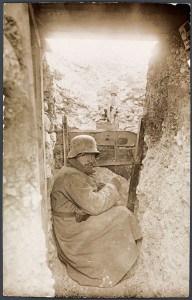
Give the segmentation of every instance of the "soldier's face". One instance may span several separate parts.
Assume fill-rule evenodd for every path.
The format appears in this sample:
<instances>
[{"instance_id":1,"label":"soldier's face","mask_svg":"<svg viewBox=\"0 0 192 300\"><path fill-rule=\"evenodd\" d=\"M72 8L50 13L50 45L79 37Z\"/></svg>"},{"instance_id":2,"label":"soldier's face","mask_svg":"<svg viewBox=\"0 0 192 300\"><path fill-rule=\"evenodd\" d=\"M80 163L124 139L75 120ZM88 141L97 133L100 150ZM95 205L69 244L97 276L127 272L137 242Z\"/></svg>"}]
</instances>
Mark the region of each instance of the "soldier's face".
<instances>
[{"instance_id":1,"label":"soldier's face","mask_svg":"<svg viewBox=\"0 0 192 300\"><path fill-rule=\"evenodd\" d=\"M83 165L88 165L93 166L93 165L95 161L95 154L93 153L89 153L91 154L85 154L77 158L79 162Z\"/></svg>"}]
</instances>

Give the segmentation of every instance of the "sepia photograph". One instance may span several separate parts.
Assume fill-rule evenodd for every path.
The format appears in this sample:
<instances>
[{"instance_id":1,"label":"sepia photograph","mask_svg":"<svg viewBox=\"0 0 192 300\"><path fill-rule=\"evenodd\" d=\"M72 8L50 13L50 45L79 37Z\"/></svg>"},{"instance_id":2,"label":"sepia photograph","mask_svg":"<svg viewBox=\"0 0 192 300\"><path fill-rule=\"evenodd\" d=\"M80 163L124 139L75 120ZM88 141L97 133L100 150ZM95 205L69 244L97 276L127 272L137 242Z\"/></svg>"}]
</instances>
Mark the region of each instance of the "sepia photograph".
<instances>
[{"instance_id":1,"label":"sepia photograph","mask_svg":"<svg viewBox=\"0 0 192 300\"><path fill-rule=\"evenodd\" d=\"M3 232L3 296L57 298L186 298L190 296L190 19L191 4L176 2L91 2L38 2L28 1L20 3L4 2L3 7L3 151L3 202L2 206Z\"/></svg>"}]
</instances>

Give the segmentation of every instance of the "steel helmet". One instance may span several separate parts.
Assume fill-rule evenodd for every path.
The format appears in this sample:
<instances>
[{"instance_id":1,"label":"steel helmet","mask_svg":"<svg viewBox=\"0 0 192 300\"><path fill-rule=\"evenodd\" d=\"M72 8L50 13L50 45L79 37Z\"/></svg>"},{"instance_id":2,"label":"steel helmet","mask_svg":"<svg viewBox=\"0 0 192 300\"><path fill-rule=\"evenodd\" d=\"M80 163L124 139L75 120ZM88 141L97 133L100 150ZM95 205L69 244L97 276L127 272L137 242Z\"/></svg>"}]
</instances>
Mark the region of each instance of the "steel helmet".
<instances>
[{"instance_id":1,"label":"steel helmet","mask_svg":"<svg viewBox=\"0 0 192 300\"><path fill-rule=\"evenodd\" d=\"M79 136L75 136L71 141L70 148L67 158L73 158L77 156L78 154L89 153L93 153L98 154L100 153L97 149L96 141L95 140L92 136L88 135L77 135Z\"/></svg>"}]
</instances>

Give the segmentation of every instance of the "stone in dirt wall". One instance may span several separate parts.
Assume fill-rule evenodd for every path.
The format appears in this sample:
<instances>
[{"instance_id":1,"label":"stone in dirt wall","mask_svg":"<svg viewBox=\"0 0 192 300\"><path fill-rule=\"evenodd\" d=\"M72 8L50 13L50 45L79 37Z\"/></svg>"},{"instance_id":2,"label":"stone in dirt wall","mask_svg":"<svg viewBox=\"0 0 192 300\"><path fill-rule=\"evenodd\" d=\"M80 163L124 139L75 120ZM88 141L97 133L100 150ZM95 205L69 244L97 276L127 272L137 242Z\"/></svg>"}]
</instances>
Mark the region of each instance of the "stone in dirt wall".
<instances>
[{"instance_id":1,"label":"stone in dirt wall","mask_svg":"<svg viewBox=\"0 0 192 300\"><path fill-rule=\"evenodd\" d=\"M139 205L137 213L141 225L143 236L140 270L145 270L146 277L144 283L148 288L146 292L146 297L181 297L188 296L189 290L189 231L190 209L189 198L190 178L189 174L190 154L190 133L189 129L190 115L189 95L190 87L190 73L187 61L187 57L185 49L179 34L176 32L170 37L163 41L157 46L149 65L145 111L145 134L145 138L148 148L147 154L143 162L143 169L140 175L140 181L137 190Z\"/></svg>"},{"instance_id":2,"label":"stone in dirt wall","mask_svg":"<svg viewBox=\"0 0 192 300\"><path fill-rule=\"evenodd\" d=\"M50 270L47 264L47 250L41 210L42 196L40 192L38 149L37 127L32 66L32 59L30 43L30 33L28 13L28 4L10 4L5 4L5 20L4 27L5 31L4 42L4 76L3 80L4 92L4 146L3 169L4 180L3 209L3 290L5 296L54 296L54 291L53 287L54 281Z\"/></svg>"}]
</instances>

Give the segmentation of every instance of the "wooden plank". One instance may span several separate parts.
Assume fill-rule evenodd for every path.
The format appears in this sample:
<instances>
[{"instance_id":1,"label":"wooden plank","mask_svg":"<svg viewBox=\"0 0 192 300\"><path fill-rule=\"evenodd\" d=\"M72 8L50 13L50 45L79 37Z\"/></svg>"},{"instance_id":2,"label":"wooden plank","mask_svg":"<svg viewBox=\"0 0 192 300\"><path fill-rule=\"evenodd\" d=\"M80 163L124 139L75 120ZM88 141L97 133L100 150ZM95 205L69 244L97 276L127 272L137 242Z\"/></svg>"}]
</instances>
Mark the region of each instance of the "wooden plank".
<instances>
[{"instance_id":1,"label":"wooden plank","mask_svg":"<svg viewBox=\"0 0 192 300\"><path fill-rule=\"evenodd\" d=\"M129 191L127 206L131 211L134 211L135 203L137 199L136 192L136 190L139 180L140 164L141 166L143 152L144 136L144 122L141 118L140 125L137 137L137 141L135 149L135 156L134 154L135 161L133 165L131 173L131 177Z\"/></svg>"},{"instance_id":2,"label":"wooden plank","mask_svg":"<svg viewBox=\"0 0 192 300\"><path fill-rule=\"evenodd\" d=\"M132 164L134 160L133 155L134 155L134 151L132 148L130 149L126 147L122 147L106 146L101 145L97 147L99 148L98 149L101 153L98 157L96 161L97 161L97 165L103 166L110 165L124 165L124 164L128 165Z\"/></svg>"},{"instance_id":3,"label":"wooden plank","mask_svg":"<svg viewBox=\"0 0 192 300\"><path fill-rule=\"evenodd\" d=\"M33 24L36 36L37 41L38 43L38 47L41 48L41 42L39 33L37 23L35 17L33 8L31 3L28 4L29 10L29 11Z\"/></svg>"},{"instance_id":4,"label":"wooden plank","mask_svg":"<svg viewBox=\"0 0 192 300\"><path fill-rule=\"evenodd\" d=\"M41 45L40 41L38 28L36 22L34 14L33 9L29 2L27 10L29 11L28 18L30 26L30 35L27 34L27 39L23 38L23 41L31 38L28 45L23 47L23 49L29 49L31 51L33 67L33 71L30 72L31 76L33 75L34 79L33 84L31 84L35 92L35 106L37 127L38 143L38 158L40 189L41 194L42 198L42 218L44 221L42 225L44 230L47 234L46 235L46 240L48 244L47 238L48 234L47 229L48 220L48 216L47 212L48 210L47 197L49 189L49 181L46 175L46 158L45 141L44 120L43 122L44 116L44 104L43 97L44 99L43 90L43 70L42 61L43 63ZM24 21L22 30L25 31L26 23Z\"/></svg>"},{"instance_id":5,"label":"wooden plank","mask_svg":"<svg viewBox=\"0 0 192 300\"><path fill-rule=\"evenodd\" d=\"M136 139L137 137L135 133L127 131L99 131L101 132L95 131L70 131L68 132L69 136L69 145L72 138L78 135L88 134L94 137L96 141L98 146L101 145L112 145L121 146L134 147L136 143Z\"/></svg>"},{"instance_id":6,"label":"wooden plank","mask_svg":"<svg viewBox=\"0 0 192 300\"><path fill-rule=\"evenodd\" d=\"M122 165L131 166L134 164L127 162L123 162L107 161L106 162L104 161L102 162L96 162L94 166L97 167L95 166L99 167L102 166L100 167L113 166L120 166Z\"/></svg>"},{"instance_id":7,"label":"wooden plank","mask_svg":"<svg viewBox=\"0 0 192 300\"><path fill-rule=\"evenodd\" d=\"M68 165L67 164L67 160L68 148L68 130L67 121L67 117L64 113L63 118L63 150L64 166Z\"/></svg>"},{"instance_id":8,"label":"wooden plank","mask_svg":"<svg viewBox=\"0 0 192 300\"><path fill-rule=\"evenodd\" d=\"M125 147L116 147L116 151L115 155L116 161L117 161L121 163L122 161L122 164L127 162L132 163L134 162L134 149L130 149Z\"/></svg>"},{"instance_id":9,"label":"wooden plank","mask_svg":"<svg viewBox=\"0 0 192 300\"><path fill-rule=\"evenodd\" d=\"M131 174L132 165L121 165L117 166L105 166L113 172L127 179L128 180L130 178Z\"/></svg>"}]
</instances>

